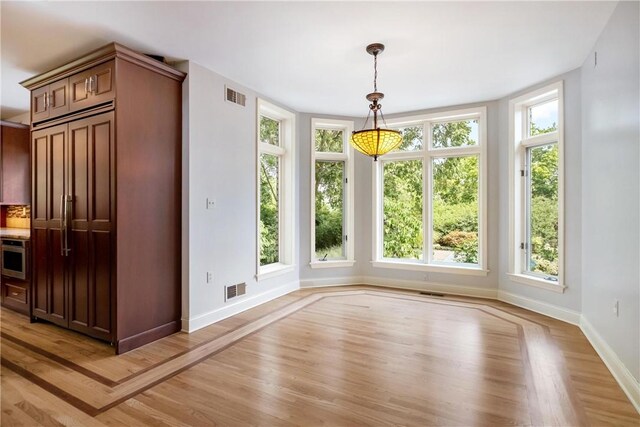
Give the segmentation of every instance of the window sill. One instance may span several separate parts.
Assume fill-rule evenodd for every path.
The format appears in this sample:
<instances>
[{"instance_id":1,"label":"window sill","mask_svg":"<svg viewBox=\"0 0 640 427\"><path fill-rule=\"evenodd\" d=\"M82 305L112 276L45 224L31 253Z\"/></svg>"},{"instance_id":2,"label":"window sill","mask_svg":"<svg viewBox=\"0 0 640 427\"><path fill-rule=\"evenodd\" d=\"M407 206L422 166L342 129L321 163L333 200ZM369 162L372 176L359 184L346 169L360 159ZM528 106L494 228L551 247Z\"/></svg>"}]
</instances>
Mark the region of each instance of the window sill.
<instances>
[{"instance_id":1,"label":"window sill","mask_svg":"<svg viewBox=\"0 0 640 427\"><path fill-rule=\"evenodd\" d=\"M332 268L351 267L355 264L355 260L329 260L325 261L313 261L309 264L312 269Z\"/></svg>"},{"instance_id":2,"label":"window sill","mask_svg":"<svg viewBox=\"0 0 640 427\"><path fill-rule=\"evenodd\" d=\"M543 279L534 277L528 275L520 274L507 273L511 281L532 286L552 291L559 293L563 293L566 287L558 282Z\"/></svg>"},{"instance_id":3,"label":"window sill","mask_svg":"<svg viewBox=\"0 0 640 427\"><path fill-rule=\"evenodd\" d=\"M259 281L286 274L294 271L294 265L275 263L259 268L259 272L256 276L256 280Z\"/></svg>"},{"instance_id":4,"label":"window sill","mask_svg":"<svg viewBox=\"0 0 640 427\"><path fill-rule=\"evenodd\" d=\"M384 261L371 261L372 267L408 270L431 272L456 274L478 276L487 276L490 271L477 267L450 266L418 263L413 262L391 261L386 260Z\"/></svg>"}]
</instances>

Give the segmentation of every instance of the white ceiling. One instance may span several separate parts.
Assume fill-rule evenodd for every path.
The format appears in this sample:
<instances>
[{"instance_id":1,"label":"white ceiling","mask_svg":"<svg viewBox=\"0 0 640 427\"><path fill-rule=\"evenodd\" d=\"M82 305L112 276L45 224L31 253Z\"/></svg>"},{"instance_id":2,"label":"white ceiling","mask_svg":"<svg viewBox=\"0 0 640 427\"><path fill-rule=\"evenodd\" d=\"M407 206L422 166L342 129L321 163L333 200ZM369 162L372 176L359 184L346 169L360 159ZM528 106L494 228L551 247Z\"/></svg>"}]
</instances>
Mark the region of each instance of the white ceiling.
<instances>
[{"instance_id":1,"label":"white ceiling","mask_svg":"<svg viewBox=\"0 0 640 427\"><path fill-rule=\"evenodd\" d=\"M3 119L29 109L28 92L19 86L20 81L52 68L111 41L117 41L134 49L175 59L189 59L255 90L298 111L360 116L366 114L368 103L364 97L372 88L373 69L372 58L363 50L370 42L383 42L387 48L379 58L378 88L387 95L383 103L386 114L495 99L580 66L588 54L615 7L614 2L107 2L1 2L1 104Z\"/></svg>"}]
</instances>

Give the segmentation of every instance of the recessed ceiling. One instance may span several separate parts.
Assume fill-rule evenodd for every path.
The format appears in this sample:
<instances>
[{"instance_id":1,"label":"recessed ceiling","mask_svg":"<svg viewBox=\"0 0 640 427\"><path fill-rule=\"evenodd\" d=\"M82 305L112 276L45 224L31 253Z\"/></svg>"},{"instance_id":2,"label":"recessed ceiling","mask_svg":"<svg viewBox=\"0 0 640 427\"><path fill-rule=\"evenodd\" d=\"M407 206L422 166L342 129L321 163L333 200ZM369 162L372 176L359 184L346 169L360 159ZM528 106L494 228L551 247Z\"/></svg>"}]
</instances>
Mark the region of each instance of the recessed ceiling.
<instances>
[{"instance_id":1,"label":"recessed ceiling","mask_svg":"<svg viewBox=\"0 0 640 427\"><path fill-rule=\"evenodd\" d=\"M188 59L219 73L297 111L358 116L366 114L368 103L363 96L372 90L373 70L372 57L363 50L370 42L383 42L387 49L379 57L378 88L387 95L383 103L386 114L496 99L543 80L578 67L583 63L616 6L614 2L1 2L1 40L2 118L29 110L29 93L19 85L20 81L52 68L111 41L116 41L137 50L181 60Z\"/></svg>"}]
</instances>

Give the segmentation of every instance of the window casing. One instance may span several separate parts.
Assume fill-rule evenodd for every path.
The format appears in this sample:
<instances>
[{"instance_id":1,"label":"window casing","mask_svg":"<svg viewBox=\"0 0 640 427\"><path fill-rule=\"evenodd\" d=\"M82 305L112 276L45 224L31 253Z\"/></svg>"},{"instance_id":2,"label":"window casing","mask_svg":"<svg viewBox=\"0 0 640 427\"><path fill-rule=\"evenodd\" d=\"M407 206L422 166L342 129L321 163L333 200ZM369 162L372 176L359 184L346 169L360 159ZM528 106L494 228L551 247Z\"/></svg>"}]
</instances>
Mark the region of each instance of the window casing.
<instances>
[{"instance_id":1,"label":"window casing","mask_svg":"<svg viewBox=\"0 0 640 427\"><path fill-rule=\"evenodd\" d=\"M294 187L293 183L294 169L294 142L295 114L258 98L257 126L257 279L260 280L293 271L295 263L294 249L295 236Z\"/></svg>"},{"instance_id":2,"label":"window casing","mask_svg":"<svg viewBox=\"0 0 640 427\"><path fill-rule=\"evenodd\" d=\"M349 138L354 128L353 122L349 121L313 118L311 122L311 229L311 258L310 267L315 268L349 267L354 265L354 182L353 149L349 143Z\"/></svg>"},{"instance_id":3,"label":"window casing","mask_svg":"<svg viewBox=\"0 0 640 427\"><path fill-rule=\"evenodd\" d=\"M387 154L373 164L374 201L373 236L373 263L375 267L474 275L487 275L486 239L486 107L481 107L389 120L387 125L403 132L403 143L399 149ZM458 215L451 222L445 223L452 214Z\"/></svg>"},{"instance_id":4,"label":"window casing","mask_svg":"<svg viewBox=\"0 0 640 427\"><path fill-rule=\"evenodd\" d=\"M561 81L519 97L510 101L510 143L509 148L510 170L510 209L509 252L510 260L509 277L512 281L562 293L565 289L563 269L564 225L564 204L563 141L564 129L563 106L563 86Z\"/></svg>"}]
</instances>

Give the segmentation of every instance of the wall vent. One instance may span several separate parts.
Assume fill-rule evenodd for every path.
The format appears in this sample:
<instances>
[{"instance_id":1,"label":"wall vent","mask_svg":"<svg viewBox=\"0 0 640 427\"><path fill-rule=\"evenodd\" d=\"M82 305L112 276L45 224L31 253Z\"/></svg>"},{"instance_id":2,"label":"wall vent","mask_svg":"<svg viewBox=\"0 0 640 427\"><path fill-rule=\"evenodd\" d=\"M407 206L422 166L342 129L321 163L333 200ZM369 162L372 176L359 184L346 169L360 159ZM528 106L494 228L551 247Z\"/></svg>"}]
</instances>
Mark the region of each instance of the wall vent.
<instances>
[{"instance_id":1,"label":"wall vent","mask_svg":"<svg viewBox=\"0 0 640 427\"><path fill-rule=\"evenodd\" d=\"M227 301L238 296L244 295L246 292L246 283L243 282L238 284L227 286L225 288L225 301Z\"/></svg>"},{"instance_id":2,"label":"wall vent","mask_svg":"<svg viewBox=\"0 0 640 427\"><path fill-rule=\"evenodd\" d=\"M246 102L246 95L245 95L230 88L226 86L225 87L226 97L226 101L233 103L238 105L245 106Z\"/></svg>"}]
</instances>

